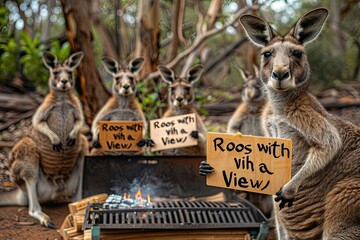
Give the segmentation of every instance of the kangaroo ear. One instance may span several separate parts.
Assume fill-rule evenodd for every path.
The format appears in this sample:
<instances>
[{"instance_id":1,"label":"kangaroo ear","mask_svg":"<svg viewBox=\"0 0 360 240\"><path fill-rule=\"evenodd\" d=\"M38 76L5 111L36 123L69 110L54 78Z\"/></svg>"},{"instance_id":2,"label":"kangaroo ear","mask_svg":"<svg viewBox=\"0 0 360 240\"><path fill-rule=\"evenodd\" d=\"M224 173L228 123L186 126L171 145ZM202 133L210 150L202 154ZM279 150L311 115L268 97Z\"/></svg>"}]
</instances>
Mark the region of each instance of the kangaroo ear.
<instances>
[{"instance_id":1,"label":"kangaroo ear","mask_svg":"<svg viewBox=\"0 0 360 240\"><path fill-rule=\"evenodd\" d=\"M160 66L159 64L158 69L163 80L164 81L168 83L169 84L171 84L176 78L175 74L173 70L161 65Z\"/></svg>"},{"instance_id":2,"label":"kangaroo ear","mask_svg":"<svg viewBox=\"0 0 360 240\"><path fill-rule=\"evenodd\" d=\"M116 74L119 70L119 66L118 62L114 59L110 57L109 57L106 56L102 58L102 63L105 69L108 73L112 75Z\"/></svg>"},{"instance_id":3,"label":"kangaroo ear","mask_svg":"<svg viewBox=\"0 0 360 240\"><path fill-rule=\"evenodd\" d=\"M328 15L328 10L324 8L319 8L314 10L313 10L302 16L296 23L294 28L289 32L293 34L293 35L300 43L304 45L312 41L317 38L321 31L324 25L326 19Z\"/></svg>"},{"instance_id":4,"label":"kangaroo ear","mask_svg":"<svg viewBox=\"0 0 360 240\"><path fill-rule=\"evenodd\" d=\"M242 78L244 81L245 83L247 81L248 77L248 76L244 70L245 69L243 69L239 67L238 69Z\"/></svg>"},{"instance_id":5,"label":"kangaroo ear","mask_svg":"<svg viewBox=\"0 0 360 240\"><path fill-rule=\"evenodd\" d=\"M84 54L81 50L80 52L77 52L73 54L69 57L65 63L66 64L71 68L74 69L79 65L84 56Z\"/></svg>"},{"instance_id":6,"label":"kangaroo ear","mask_svg":"<svg viewBox=\"0 0 360 240\"><path fill-rule=\"evenodd\" d=\"M258 66L254 64L253 67L255 75L255 77L259 78L260 75L259 68Z\"/></svg>"},{"instance_id":7,"label":"kangaroo ear","mask_svg":"<svg viewBox=\"0 0 360 240\"><path fill-rule=\"evenodd\" d=\"M242 25L247 35L252 42L256 45L262 47L266 45L271 39L278 35L270 26L266 21L258 17L251 15L244 15L240 17L240 22Z\"/></svg>"},{"instance_id":8,"label":"kangaroo ear","mask_svg":"<svg viewBox=\"0 0 360 240\"><path fill-rule=\"evenodd\" d=\"M52 69L58 64L58 60L56 56L49 52L44 52L43 55L42 60L46 67L50 69Z\"/></svg>"},{"instance_id":9,"label":"kangaroo ear","mask_svg":"<svg viewBox=\"0 0 360 240\"><path fill-rule=\"evenodd\" d=\"M136 58L130 61L127 68L128 68L128 70L132 72L134 74L138 73L140 71L143 66L144 62L144 58L143 57L140 57Z\"/></svg>"},{"instance_id":10,"label":"kangaroo ear","mask_svg":"<svg viewBox=\"0 0 360 240\"><path fill-rule=\"evenodd\" d=\"M198 65L194 67L189 70L186 77L189 82L193 84L194 83L198 81L201 77L202 73L203 73L204 69L202 65Z\"/></svg>"}]
</instances>

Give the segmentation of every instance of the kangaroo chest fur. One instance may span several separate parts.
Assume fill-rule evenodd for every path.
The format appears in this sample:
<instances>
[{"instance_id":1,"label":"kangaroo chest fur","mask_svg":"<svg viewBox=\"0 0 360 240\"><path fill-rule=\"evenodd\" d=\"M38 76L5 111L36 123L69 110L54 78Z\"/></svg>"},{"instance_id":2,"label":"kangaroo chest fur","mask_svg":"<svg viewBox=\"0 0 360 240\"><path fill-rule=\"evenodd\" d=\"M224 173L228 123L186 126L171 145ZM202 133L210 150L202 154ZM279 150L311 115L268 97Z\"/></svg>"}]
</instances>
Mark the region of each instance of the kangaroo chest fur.
<instances>
[{"instance_id":1,"label":"kangaroo chest fur","mask_svg":"<svg viewBox=\"0 0 360 240\"><path fill-rule=\"evenodd\" d=\"M359 142L360 136L360 129L350 123L346 122L327 113L318 102L310 101L314 97L310 95L306 95L293 101L288 105L276 103L271 103L272 113L268 116L266 126L272 137L277 137L291 139L293 147L292 176L296 174L304 164L307 156L316 143L304 139L303 130L292 123L295 121L300 121L304 123L304 127L310 127L316 129L319 123L310 118L305 118L310 107L321 116L327 119L329 124L329 129L332 125L335 130L339 132L343 145L325 168L318 172L311 175L300 187L295 197L294 203L291 208L285 208L278 212L279 220L286 228L291 239L320 239L322 234L322 225L324 221L324 216L326 200L326 196L332 191L339 182L348 177L360 177L360 161L351 161L356 155L360 156ZM296 119L296 116L301 116L305 119ZM306 231L298 231L301 229L306 229ZM353 170L358 168L358 172Z\"/></svg>"},{"instance_id":2,"label":"kangaroo chest fur","mask_svg":"<svg viewBox=\"0 0 360 240\"><path fill-rule=\"evenodd\" d=\"M78 153L81 151L81 144L78 143L82 140L79 133L76 139L76 144L72 146L67 146L67 138L75 123L74 114L78 110L70 100L64 100L54 105L49 113L46 121L50 129L59 136L63 149L58 152L53 150L53 146L48 137L38 132L34 129L31 130L30 135L37 143L39 148L41 151L40 165L42 169L47 177L56 181L66 180L70 175L76 163Z\"/></svg>"}]
</instances>

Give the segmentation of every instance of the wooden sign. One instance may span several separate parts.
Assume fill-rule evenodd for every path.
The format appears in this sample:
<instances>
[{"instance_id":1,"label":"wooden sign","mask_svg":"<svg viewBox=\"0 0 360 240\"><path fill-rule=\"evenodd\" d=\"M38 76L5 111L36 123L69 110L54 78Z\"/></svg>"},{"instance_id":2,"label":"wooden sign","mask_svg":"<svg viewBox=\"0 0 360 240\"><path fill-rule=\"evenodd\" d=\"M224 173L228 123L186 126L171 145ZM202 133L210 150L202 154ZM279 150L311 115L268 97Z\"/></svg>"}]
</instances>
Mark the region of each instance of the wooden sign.
<instances>
[{"instance_id":1,"label":"wooden sign","mask_svg":"<svg viewBox=\"0 0 360 240\"><path fill-rule=\"evenodd\" d=\"M99 141L101 145L101 149L107 151L138 151L142 149L136 145L143 137L143 122L139 121L99 121Z\"/></svg>"},{"instance_id":2,"label":"wooden sign","mask_svg":"<svg viewBox=\"0 0 360 240\"><path fill-rule=\"evenodd\" d=\"M151 138L155 144L151 149L151 151L156 151L168 149L178 148L197 145L198 143L196 139L190 136L191 132L196 130L196 118L195 114L186 114L188 115L183 115L166 118L153 120L150 121L150 132Z\"/></svg>"},{"instance_id":3,"label":"wooden sign","mask_svg":"<svg viewBox=\"0 0 360 240\"><path fill-rule=\"evenodd\" d=\"M291 179L292 141L288 139L270 138L237 134L230 134L209 132L207 136L207 162L214 168L215 172L207 175L207 185L228 188L232 189L273 195Z\"/></svg>"}]
</instances>

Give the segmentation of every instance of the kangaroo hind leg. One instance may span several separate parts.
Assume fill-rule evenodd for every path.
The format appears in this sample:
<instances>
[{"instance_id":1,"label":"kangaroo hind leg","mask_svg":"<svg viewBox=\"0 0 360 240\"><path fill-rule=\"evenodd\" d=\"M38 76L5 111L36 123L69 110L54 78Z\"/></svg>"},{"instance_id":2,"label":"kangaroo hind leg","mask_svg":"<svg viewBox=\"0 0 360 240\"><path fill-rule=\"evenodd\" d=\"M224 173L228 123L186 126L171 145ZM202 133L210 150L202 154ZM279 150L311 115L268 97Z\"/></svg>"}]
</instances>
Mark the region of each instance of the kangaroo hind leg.
<instances>
[{"instance_id":1,"label":"kangaroo hind leg","mask_svg":"<svg viewBox=\"0 0 360 240\"><path fill-rule=\"evenodd\" d=\"M336 240L340 239L353 240L360 239L360 219L359 215L360 209L360 178L353 178L344 180L338 183L326 198L324 227L323 240Z\"/></svg>"}]
</instances>

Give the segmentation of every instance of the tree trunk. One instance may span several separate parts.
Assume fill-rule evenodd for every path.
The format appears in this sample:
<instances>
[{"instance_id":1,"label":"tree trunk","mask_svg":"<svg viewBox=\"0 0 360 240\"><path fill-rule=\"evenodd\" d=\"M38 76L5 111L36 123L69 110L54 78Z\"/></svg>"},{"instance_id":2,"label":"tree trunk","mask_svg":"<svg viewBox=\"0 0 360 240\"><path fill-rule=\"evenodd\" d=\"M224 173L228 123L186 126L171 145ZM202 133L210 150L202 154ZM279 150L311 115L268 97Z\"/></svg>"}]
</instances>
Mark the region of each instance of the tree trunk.
<instances>
[{"instance_id":1,"label":"tree trunk","mask_svg":"<svg viewBox=\"0 0 360 240\"><path fill-rule=\"evenodd\" d=\"M154 0L151 1L147 0L140 0L138 4L137 18L136 35L136 44L135 57L143 56L145 60L144 66L141 71L141 75L156 71L159 63L158 56L159 58L159 22L160 0Z\"/></svg>"},{"instance_id":2,"label":"tree trunk","mask_svg":"<svg viewBox=\"0 0 360 240\"><path fill-rule=\"evenodd\" d=\"M90 125L95 115L106 102L110 95L104 86L96 67L92 43L91 40L91 19L89 15L91 12L91 3L86 0L70 1L72 0L62 0L63 12L65 17L66 31L69 43L73 52L82 51L84 52L84 57L80 66L78 67L76 83L76 88L79 93L81 101L82 101L84 108L86 122Z\"/></svg>"},{"instance_id":3,"label":"tree trunk","mask_svg":"<svg viewBox=\"0 0 360 240\"><path fill-rule=\"evenodd\" d=\"M102 17L100 11L100 7L99 0L93 0L89 2L91 4L90 7L91 10L90 15L92 19L93 24L96 30L97 31L102 43L104 54L106 56L108 56L118 60L119 56L117 53L116 49L116 45L113 40L111 36L112 33L107 29L102 20Z\"/></svg>"},{"instance_id":4,"label":"tree trunk","mask_svg":"<svg viewBox=\"0 0 360 240\"><path fill-rule=\"evenodd\" d=\"M178 28L180 20L179 18L180 14L179 15L180 11L181 0L174 0L173 5L172 14L173 12L171 27L173 35L170 47L169 54L167 61L168 62L174 59L178 53L179 43L180 42L178 32Z\"/></svg>"}]
</instances>

